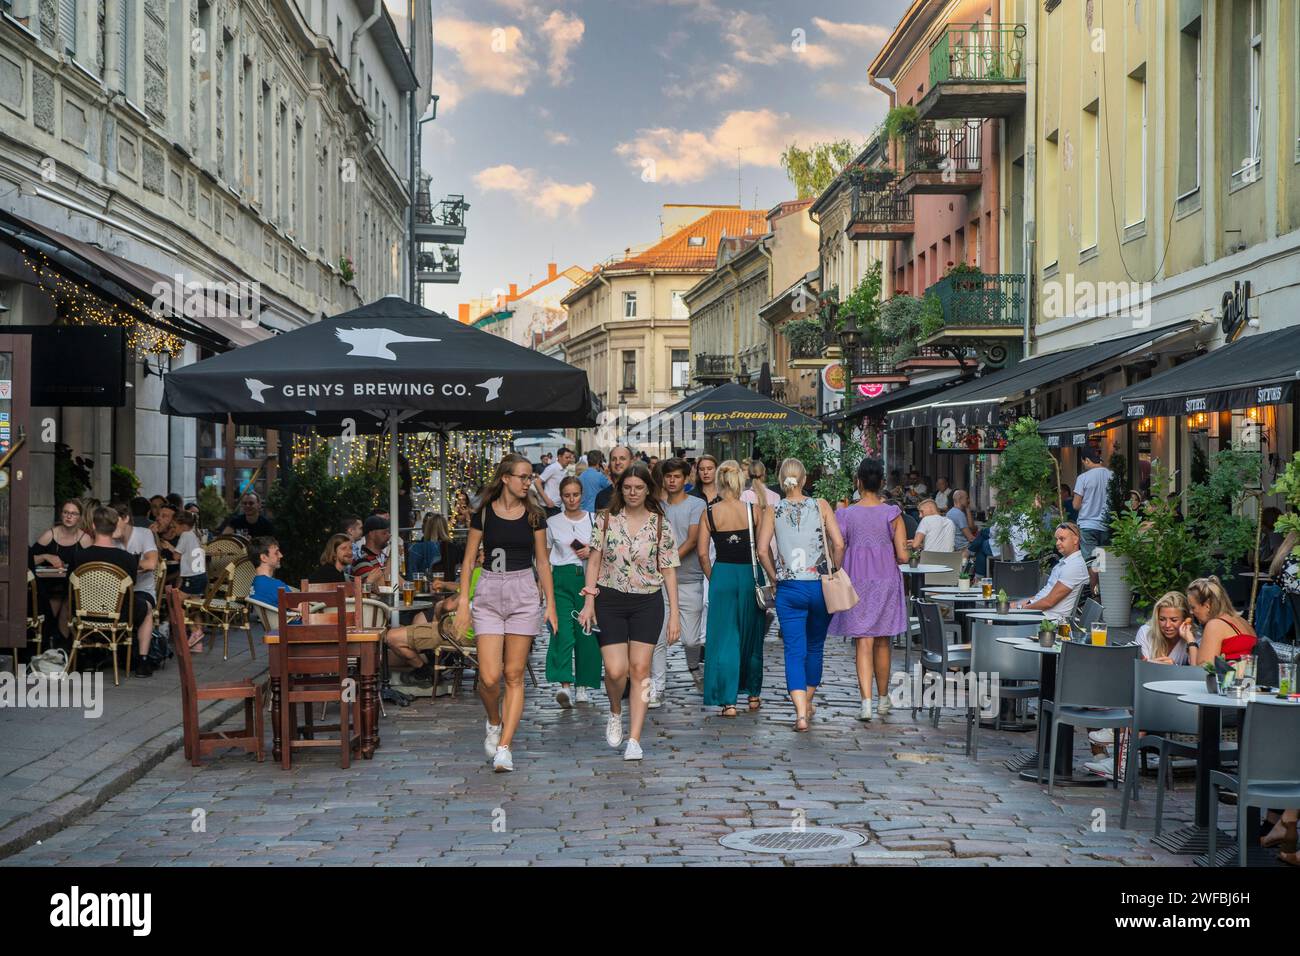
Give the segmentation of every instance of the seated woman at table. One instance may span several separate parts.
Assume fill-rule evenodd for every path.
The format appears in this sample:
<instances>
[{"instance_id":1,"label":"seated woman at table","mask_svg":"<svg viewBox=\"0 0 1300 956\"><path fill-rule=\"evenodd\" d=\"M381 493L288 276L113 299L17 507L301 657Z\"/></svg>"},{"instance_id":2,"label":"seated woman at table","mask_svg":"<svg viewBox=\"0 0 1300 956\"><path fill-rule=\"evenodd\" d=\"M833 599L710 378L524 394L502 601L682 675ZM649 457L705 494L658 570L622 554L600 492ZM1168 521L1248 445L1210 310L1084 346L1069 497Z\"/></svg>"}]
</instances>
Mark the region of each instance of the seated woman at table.
<instances>
[{"instance_id":1,"label":"seated woman at table","mask_svg":"<svg viewBox=\"0 0 1300 956\"><path fill-rule=\"evenodd\" d=\"M430 576L441 568L446 545L452 541L445 517L433 511L427 513L423 519L421 540L412 544L409 550L406 569L408 575L421 574Z\"/></svg>"},{"instance_id":2,"label":"seated woman at table","mask_svg":"<svg viewBox=\"0 0 1300 956\"><path fill-rule=\"evenodd\" d=\"M93 539L83 531L83 513L81 503L76 499L68 499L61 504L58 523L41 534L30 550L30 562L34 570L47 568L65 571L71 568L78 545L90 547ZM60 634L67 636L67 616L66 611L67 587L66 578L43 579L38 576L37 585L39 599L48 605L49 615L47 619L56 621Z\"/></svg>"},{"instance_id":3,"label":"seated woman at table","mask_svg":"<svg viewBox=\"0 0 1300 956\"><path fill-rule=\"evenodd\" d=\"M308 582L313 584L330 583L347 583L347 572L352 562L352 539L345 533L336 533L330 537L321 555L320 566L309 574Z\"/></svg>"},{"instance_id":4,"label":"seated woman at table","mask_svg":"<svg viewBox=\"0 0 1300 956\"><path fill-rule=\"evenodd\" d=\"M1189 663L1197 665L1212 661L1221 655L1231 662L1252 655L1257 639L1253 626L1235 611L1219 579L1213 576L1194 580L1186 587L1190 613L1202 630L1201 639L1197 642L1191 620L1184 621L1180 628L1180 636L1188 648Z\"/></svg>"},{"instance_id":5,"label":"seated woman at table","mask_svg":"<svg viewBox=\"0 0 1300 956\"><path fill-rule=\"evenodd\" d=\"M1180 637L1180 631L1184 622L1189 621L1191 615L1186 597L1182 593L1174 591L1164 594L1153 606L1151 620L1141 626L1136 635L1143 659L1157 663L1184 665L1188 663L1187 645Z\"/></svg>"},{"instance_id":6,"label":"seated woman at table","mask_svg":"<svg viewBox=\"0 0 1300 956\"><path fill-rule=\"evenodd\" d=\"M1080 593L1089 580L1089 573L1080 551L1081 535L1078 526L1071 522L1059 524L1055 532L1056 549L1063 557L1053 568L1044 587L1029 600L1012 603L1012 608L1027 610L1040 611L1049 619L1057 623L1067 622L1073 614Z\"/></svg>"}]
</instances>

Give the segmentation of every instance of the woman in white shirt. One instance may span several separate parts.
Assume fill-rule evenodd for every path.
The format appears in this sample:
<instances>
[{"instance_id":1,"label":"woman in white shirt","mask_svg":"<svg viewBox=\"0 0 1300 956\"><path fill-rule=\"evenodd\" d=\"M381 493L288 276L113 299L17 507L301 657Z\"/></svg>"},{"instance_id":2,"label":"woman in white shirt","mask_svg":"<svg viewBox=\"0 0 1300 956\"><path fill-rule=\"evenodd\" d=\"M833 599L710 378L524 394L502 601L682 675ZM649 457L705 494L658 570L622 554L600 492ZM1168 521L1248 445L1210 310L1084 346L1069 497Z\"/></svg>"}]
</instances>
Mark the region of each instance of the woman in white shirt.
<instances>
[{"instance_id":1,"label":"woman in white shirt","mask_svg":"<svg viewBox=\"0 0 1300 956\"><path fill-rule=\"evenodd\" d=\"M1151 620L1141 626L1137 634L1137 642L1140 646L1143 659L1158 663L1184 665L1188 663L1187 645L1180 637L1179 631L1184 621L1190 619L1191 613L1184 593L1173 591L1165 594L1154 604Z\"/></svg>"},{"instance_id":2,"label":"woman in white shirt","mask_svg":"<svg viewBox=\"0 0 1300 956\"><path fill-rule=\"evenodd\" d=\"M923 550L937 552L952 552L954 548L956 529L954 523L941 514L934 500L928 498L921 501L919 505L920 520L910 546L915 550Z\"/></svg>"},{"instance_id":3,"label":"woman in white shirt","mask_svg":"<svg viewBox=\"0 0 1300 956\"><path fill-rule=\"evenodd\" d=\"M546 677L549 682L560 685L554 697L562 708L569 708L575 700L573 684L577 683L576 703L590 702L589 689L599 688L602 668L601 653L594 633L587 633L577 624L576 615L583 605L581 590L584 584L585 563L590 554L589 546L595 524L595 516L581 508L582 485L578 478L569 476L559 482L559 497L563 510L547 519L547 539L554 582L558 629L551 635L546 658Z\"/></svg>"}]
</instances>

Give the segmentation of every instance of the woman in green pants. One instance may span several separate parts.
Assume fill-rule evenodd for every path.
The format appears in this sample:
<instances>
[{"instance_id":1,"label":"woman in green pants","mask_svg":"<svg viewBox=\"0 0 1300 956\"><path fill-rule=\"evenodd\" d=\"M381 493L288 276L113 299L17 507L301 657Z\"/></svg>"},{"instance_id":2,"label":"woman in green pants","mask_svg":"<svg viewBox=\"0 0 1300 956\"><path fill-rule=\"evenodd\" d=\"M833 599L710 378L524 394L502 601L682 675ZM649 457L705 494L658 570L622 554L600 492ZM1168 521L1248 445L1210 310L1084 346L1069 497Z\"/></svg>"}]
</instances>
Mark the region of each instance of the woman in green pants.
<instances>
[{"instance_id":1,"label":"woman in green pants","mask_svg":"<svg viewBox=\"0 0 1300 956\"><path fill-rule=\"evenodd\" d=\"M757 711L762 703L764 616L755 599L755 576L751 538L752 519L748 511L750 505L740 500L742 489L741 470L735 461L726 461L718 468L716 481L719 497L707 506L696 551L702 568L709 581L703 694L705 706L719 706L722 717L735 717L737 693L743 690L748 698L748 710ZM716 556L712 562L709 557L709 543L713 544Z\"/></svg>"},{"instance_id":2,"label":"woman in green pants","mask_svg":"<svg viewBox=\"0 0 1300 956\"><path fill-rule=\"evenodd\" d=\"M583 607L583 598L579 593L584 585L585 564L595 522L595 516L581 508L582 484L576 477L566 477L560 482L559 491L564 510L547 520L547 535L554 580L558 630L551 636L546 659L546 677L549 682L561 685L554 696L561 707L568 708L574 703L589 703L589 689L599 688L601 682L602 660L596 636L584 632L573 615Z\"/></svg>"}]
</instances>

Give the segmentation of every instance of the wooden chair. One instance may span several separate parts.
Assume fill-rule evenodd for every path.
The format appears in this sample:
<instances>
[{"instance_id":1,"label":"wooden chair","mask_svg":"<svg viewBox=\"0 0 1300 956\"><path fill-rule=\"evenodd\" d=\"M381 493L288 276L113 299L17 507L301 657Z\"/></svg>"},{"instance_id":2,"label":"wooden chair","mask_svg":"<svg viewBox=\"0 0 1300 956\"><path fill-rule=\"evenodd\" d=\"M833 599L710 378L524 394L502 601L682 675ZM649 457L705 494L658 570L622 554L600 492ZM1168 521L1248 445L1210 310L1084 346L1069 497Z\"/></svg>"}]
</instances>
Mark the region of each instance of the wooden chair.
<instances>
[{"instance_id":1,"label":"wooden chair","mask_svg":"<svg viewBox=\"0 0 1300 956\"><path fill-rule=\"evenodd\" d=\"M352 748L360 748L360 713L356 681L348 678L347 608L345 594L337 586L333 592L302 592L280 591L277 602L280 620L287 621L295 609L306 620L314 614L311 606L319 604L324 612L335 611L333 622L287 624L279 630L279 652L275 675L280 683L279 726L283 729L296 727L292 717L294 704L307 704L336 701L340 708L339 734L337 740L315 738L314 733L332 728L314 727L311 739L299 739L296 733L281 733L282 769L290 769L292 750L336 746L340 748L340 767L349 768Z\"/></svg>"},{"instance_id":2,"label":"wooden chair","mask_svg":"<svg viewBox=\"0 0 1300 956\"><path fill-rule=\"evenodd\" d=\"M112 658L115 686L120 684L117 651L124 644L128 649L126 670L130 670L135 631L132 577L118 566L104 562L89 562L68 573L68 579L71 608L69 622L73 641L66 672L71 672L75 665L77 654L82 647L102 647L108 649Z\"/></svg>"},{"instance_id":3,"label":"wooden chair","mask_svg":"<svg viewBox=\"0 0 1300 956\"><path fill-rule=\"evenodd\" d=\"M32 633L29 643L35 643L35 656L42 653L44 615L39 610L39 598L36 578L32 570L27 569L28 601L26 620L26 630ZM15 677L17 674L17 650L15 649L13 658Z\"/></svg>"},{"instance_id":4,"label":"wooden chair","mask_svg":"<svg viewBox=\"0 0 1300 956\"><path fill-rule=\"evenodd\" d=\"M251 560L245 554L226 565L220 576L210 583L203 597L186 599L182 606L195 619L207 626L220 627L223 633L223 660L228 660L229 629L243 629L247 633L251 656L256 658L255 645L249 624L249 608L246 602L257 570Z\"/></svg>"},{"instance_id":5,"label":"wooden chair","mask_svg":"<svg viewBox=\"0 0 1300 956\"><path fill-rule=\"evenodd\" d=\"M215 750L234 747L254 753L258 762L264 762L264 727L263 706L265 687L247 678L228 682L197 684L188 642L183 637L175 642L180 674L184 746L185 757L195 766L199 766L203 755ZM201 700L244 700L244 727L240 730L202 732L199 725L198 711ZM183 592L173 587L166 587L166 600L172 621L184 621Z\"/></svg>"},{"instance_id":6,"label":"wooden chair","mask_svg":"<svg viewBox=\"0 0 1300 956\"><path fill-rule=\"evenodd\" d=\"M154 616L154 627L159 627L170 620L168 603L161 598L166 591L167 561L160 556L155 572L155 594L158 598Z\"/></svg>"}]
</instances>

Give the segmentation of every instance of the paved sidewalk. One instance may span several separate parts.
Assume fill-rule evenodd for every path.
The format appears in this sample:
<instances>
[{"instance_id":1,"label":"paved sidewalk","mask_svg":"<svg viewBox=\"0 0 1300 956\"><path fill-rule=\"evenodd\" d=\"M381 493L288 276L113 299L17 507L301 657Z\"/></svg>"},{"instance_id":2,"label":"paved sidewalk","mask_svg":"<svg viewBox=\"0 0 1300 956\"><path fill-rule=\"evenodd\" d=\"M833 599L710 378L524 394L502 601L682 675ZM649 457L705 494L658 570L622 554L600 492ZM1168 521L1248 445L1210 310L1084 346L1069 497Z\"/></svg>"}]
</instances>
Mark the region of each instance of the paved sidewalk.
<instances>
[{"instance_id":1,"label":"paved sidewalk","mask_svg":"<svg viewBox=\"0 0 1300 956\"><path fill-rule=\"evenodd\" d=\"M670 703L649 715L643 763L626 763L603 740L605 701L561 711L545 688L528 685L525 712L514 750L516 772L493 775L483 753L483 710L467 686L459 698L422 699L408 709L389 708L376 758L340 771L332 750L297 758L292 772L231 752L194 769L175 753L99 808L60 832L4 862L9 865L372 865L457 863L479 865L1063 865L1108 866L1191 865L1191 857L1173 857L1150 843L1154 789L1147 780L1129 830L1118 829L1119 792L1111 789L1060 789L1050 800L1044 787L1017 779L1001 765L1006 756L1033 743L1033 734L983 732L978 763L963 756L964 725L955 711L947 711L938 729L902 710L864 725L856 719L858 696L849 645L834 638L827 645L827 677L813 732L795 735L784 689L780 642L766 643L767 683L762 711L725 720L703 707L686 674L680 650L670 656ZM800 824L845 826L868 837L860 849L784 857L727 850L717 839L739 828ZM1190 815L1191 777L1183 772L1166 804L1168 826ZM546 643L538 640L533 661L540 674Z\"/></svg>"},{"instance_id":2,"label":"paved sidewalk","mask_svg":"<svg viewBox=\"0 0 1300 956\"><path fill-rule=\"evenodd\" d=\"M137 780L182 745L179 672L175 659L147 680L123 674L120 685L114 687L111 667L104 672L101 715L89 718L81 708L42 707L0 707L0 859L18 851L74 822ZM250 659L245 632L231 632L230 661L222 661L219 634L215 646L209 634L207 653L194 657L199 683L255 677L265 672L266 660L258 629L257 659ZM242 709L243 704L217 701L200 708L200 721L208 730Z\"/></svg>"}]
</instances>

